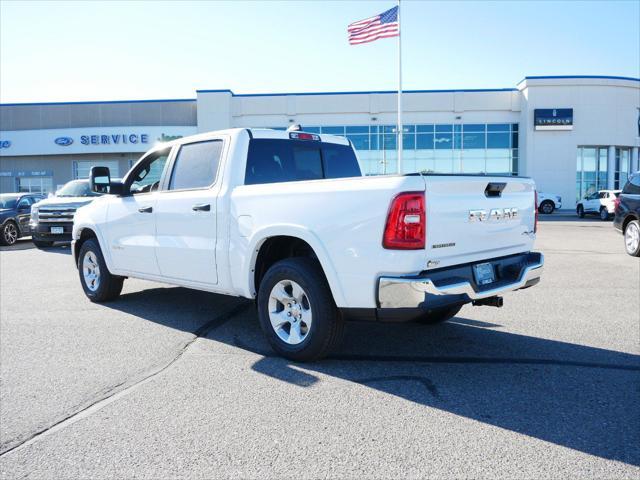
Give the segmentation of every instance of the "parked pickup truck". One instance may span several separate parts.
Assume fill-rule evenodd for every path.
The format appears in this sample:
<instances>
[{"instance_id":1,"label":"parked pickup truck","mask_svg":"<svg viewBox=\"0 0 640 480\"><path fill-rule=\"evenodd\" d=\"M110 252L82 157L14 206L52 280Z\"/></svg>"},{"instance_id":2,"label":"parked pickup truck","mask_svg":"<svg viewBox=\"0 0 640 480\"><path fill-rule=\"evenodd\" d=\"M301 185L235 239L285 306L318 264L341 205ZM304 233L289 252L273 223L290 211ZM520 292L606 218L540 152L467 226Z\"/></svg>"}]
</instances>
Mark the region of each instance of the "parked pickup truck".
<instances>
[{"instance_id":1,"label":"parked pickup truck","mask_svg":"<svg viewBox=\"0 0 640 480\"><path fill-rule=\"evenodd\" d=\"M501 306L503 293L533 286L539 281L543 265L543 255L532 251L537 220L534 182L528 178L505 176L424 175L418 174L363 177L352 145L346 138L302 132L261 129L232 129L182 138L159 146L144 154L120 182L111 181L107 167L93 167L90 178L93 190L112 192L77 210L74 223L72 249L82 287L90 301L103 302L119 297L125 277L135 277L256 300L260 325L273 348L288 359L310 361L326 355L338 342L346 319L415 320L430 324L453 318L464 304Z\"/></svg>"},{"instance_id":2,"label":"parked pickup truck","mask_svg":"<svg viewBox=\"0 0 640 480\"><path fill-rule=\"evenodd\" d=\"M33 243L38 248L51 247L54 242L69 242L71 238L74 214L79 207L89 203L100 194L92 191L88 180L73 180L64 185L54 196L43 199L31 207L31 216L29 224L32 234Z\"/></svg>"}]
</instances>

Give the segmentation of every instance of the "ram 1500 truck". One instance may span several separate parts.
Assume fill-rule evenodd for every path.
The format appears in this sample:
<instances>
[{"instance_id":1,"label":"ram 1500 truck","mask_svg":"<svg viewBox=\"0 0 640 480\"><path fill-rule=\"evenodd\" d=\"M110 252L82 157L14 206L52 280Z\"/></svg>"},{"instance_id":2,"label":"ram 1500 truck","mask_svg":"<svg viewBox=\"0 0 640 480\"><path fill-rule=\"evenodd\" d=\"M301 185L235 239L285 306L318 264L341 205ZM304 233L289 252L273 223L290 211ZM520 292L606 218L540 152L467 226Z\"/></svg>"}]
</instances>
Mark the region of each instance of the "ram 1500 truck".
<instances>
[{"instance_id":1,"label":"ram 1500 truck","mask_svg":"<svg viewBox=\"0 0 640 480\"><path fill-rule=\"evenodd\" d=\"M435 323L454 317L464 304L500 306L505 292L531 287L539 281L544 257L531 249L536 235L537 212L533 180L511 176L411 174L363 177L353 146L346 138L302 132L261 129L232 129L186 137L158 146L142 156L121 182L112 181L106 167L93 167L90 179L95 192L111 192L75 212L72 249L82 287L90 301L103 302L117 298L126 277L135 277L256 300L260 325L273 348L287 358L306 362L326 355L338 342L346 319L405 320Z\"/></svg>"}]
</instances>

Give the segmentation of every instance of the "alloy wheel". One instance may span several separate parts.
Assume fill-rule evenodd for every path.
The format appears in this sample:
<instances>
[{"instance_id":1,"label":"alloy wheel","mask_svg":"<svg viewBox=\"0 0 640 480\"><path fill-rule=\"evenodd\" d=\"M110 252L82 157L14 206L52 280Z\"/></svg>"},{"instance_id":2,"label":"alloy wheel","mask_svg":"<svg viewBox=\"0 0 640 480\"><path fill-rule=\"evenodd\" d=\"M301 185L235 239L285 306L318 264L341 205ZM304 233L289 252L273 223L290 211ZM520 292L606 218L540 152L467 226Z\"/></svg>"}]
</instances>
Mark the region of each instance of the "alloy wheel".
<instances>
[{"instance_id":1,"label":"alloy wheel","mask_svg":"<svg viewBox=\"0 0 640 480\"><path fill-rule=\"evenodd\" d=\"M90 251L87 251L83 259L82 267L85 284L89 290L95 292L99 288L100 282L100 269L97 258L94 252Z\"/></svg>"},{"instance_id":2,"label":"alloy wheel","mask_svg":"<svg viewBox=\"0 0 640 480\"><path fill-rule=\"evenodd\" d=\"M4 239L7 245L14 245L17 240L18 236L18 232L16 226L11 221L5 225L3 235L4 233Z\"/></svg>"},{"instance_id":3,"label":"alloy wheel","mask_svg":"<svg viewBox=\"0 0 640 480\"><path fill-rule=\"evenodd\" d=\"M282 280L273 287L270 294L268 306L271 325L275 332L281 340L290 345L297 345L303 342L309 334L312 324L312 311L310 303L306 293L299 284L291 280Z\"/></svg>"},{"instance_id":4,"label":"alloy wheel","mask_svg":"<svg viewBox=\"0 0 640 480\"><path fill-rule=\"evenodd\" d=\"M631 222L627 227L625 231L625 241L626 249L629 254L634 254L637 250L640 243L640 230L638 226L635 222Z\"/></svg>"}]
</instances>

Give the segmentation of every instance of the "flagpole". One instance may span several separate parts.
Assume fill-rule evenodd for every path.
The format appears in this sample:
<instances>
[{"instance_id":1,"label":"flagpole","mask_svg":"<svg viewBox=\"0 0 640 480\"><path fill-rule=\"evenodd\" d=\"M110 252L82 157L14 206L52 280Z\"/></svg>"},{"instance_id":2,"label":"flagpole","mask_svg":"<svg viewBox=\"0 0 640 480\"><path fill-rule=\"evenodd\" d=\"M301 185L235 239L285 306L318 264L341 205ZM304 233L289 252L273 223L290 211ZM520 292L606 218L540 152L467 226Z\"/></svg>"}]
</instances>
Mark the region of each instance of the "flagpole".
<instances>
[{"instance_id":1,"label":"flagpole","mask_svg":"<svg viewBox=\"0 0 640 480\"><path fill-rule=\"evenodd\" d=\"M397 97L398 103L397 107L398 111L397 125L398 133L398 138L397 145L398 149L397 154L397 163L398 173L402 175L403 169L402 155L403 153L403 134L402 111L402 71L401 48L401 33L402 35L401 25L400 0L397 0L398 12L397 10L398 32L398 88L398 95Z\"/></svg>"}]
</instances>

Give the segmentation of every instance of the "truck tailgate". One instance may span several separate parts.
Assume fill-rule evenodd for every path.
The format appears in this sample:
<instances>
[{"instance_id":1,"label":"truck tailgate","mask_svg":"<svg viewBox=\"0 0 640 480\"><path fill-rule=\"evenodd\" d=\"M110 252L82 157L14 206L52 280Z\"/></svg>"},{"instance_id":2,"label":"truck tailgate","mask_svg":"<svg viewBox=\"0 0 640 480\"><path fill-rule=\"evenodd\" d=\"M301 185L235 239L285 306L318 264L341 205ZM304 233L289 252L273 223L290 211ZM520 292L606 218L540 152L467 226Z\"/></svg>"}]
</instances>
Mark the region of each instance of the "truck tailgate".
<instances>
[{"instance_id":1,"label":"truck tailgate","mask_svg":"<svg viewBox=\"0 0 640 480\"><path fill-rule=\"evenodd\" d=\"M514 254L531 250L533 245L535 216L535 184L531 179L516 177L467 176L428 176L424 176L426 183L426 201L427 219L426 252L427 268L439 268Z\"/></svg>"}]
</instances>

